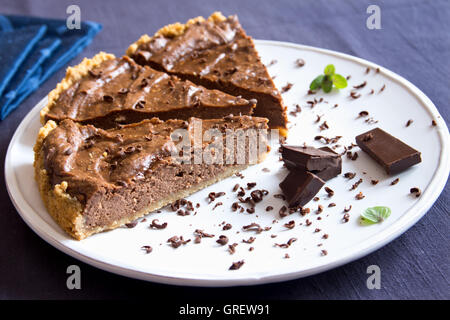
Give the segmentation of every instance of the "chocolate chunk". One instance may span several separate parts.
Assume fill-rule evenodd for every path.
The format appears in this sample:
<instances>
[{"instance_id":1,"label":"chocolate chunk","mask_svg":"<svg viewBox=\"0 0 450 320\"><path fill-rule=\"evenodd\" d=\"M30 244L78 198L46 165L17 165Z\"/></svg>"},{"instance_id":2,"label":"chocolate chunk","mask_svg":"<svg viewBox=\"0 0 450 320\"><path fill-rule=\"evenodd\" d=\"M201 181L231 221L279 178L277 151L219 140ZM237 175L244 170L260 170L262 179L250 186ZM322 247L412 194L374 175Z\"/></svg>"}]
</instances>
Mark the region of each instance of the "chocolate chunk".
<instances>
[{"instance_id":1,"label":"chocolate chunk","mask_svg":"<svg viewBox=\"0 0 450 320\"><path fill-rule=\"evenodd\" d=\"M310 172L306 171L296 170L292 170L288 175L280 184L280 188L281 188L287 199L289 207L302 206L308 203L318 192L325 183L321 178Z\"/></svg>"},{"instance_id":2,"label":"chocolate chunk","mask_svg":"<svg viewBox=\"0 0 450 320\"><path fill-rule=\"evenodd\" d=\"M283 145L281 149L282 157L288 169L296 168L310 171L325 181L334 177L341 173L342 167L342 162L341 157L330 148L326 147L317 148L304 146L295 146Z\"/></svg>"},{"instance_id":3,"label":"chocolate chunk","mask_svg":"<svg viewBox=\"0 0 450 320\"><path fill-rule=\"evenodd\" d=\"M416 164L421 162L421 153L379 128L374 129L357 136L356 141L359 147L377 161L381 165L382 165L388 174L396 174ZM371 139L366 139L364 138L370 134Z\"/></svg>"}]
</instances>

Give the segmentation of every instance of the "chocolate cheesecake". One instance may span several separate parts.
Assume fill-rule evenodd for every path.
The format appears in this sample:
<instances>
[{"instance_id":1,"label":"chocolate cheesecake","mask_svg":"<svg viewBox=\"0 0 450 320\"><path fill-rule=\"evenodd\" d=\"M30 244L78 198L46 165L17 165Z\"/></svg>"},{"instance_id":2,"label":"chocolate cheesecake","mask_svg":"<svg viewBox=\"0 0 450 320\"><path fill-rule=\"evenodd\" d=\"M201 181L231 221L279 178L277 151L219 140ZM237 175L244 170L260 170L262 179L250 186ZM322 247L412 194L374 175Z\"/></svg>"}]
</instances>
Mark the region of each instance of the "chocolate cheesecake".
<instances>
[{"instance_id":1,"label":"chocolate cheesecake","mask_svg":"<svg viewBox=\"0 0 450 320\"><path fill-rule=\"evenodd\" d=\"M238 115L251 115L257 101L250 101L215 90L210 90L186 80L181 80L176 76L157 71L147 66L138 65L129 57L116 58L112 55L101 52L91 59L86 59L79 65L68 69L65 79L49 95L48 105L41 111L41 120L43 124L49 120L59 122L65 119L69 119L84 124L91 124L104 129L113 128L120 124L126 124L138 122L155 117L165 120L170 119L181 119L186 120L191 117L204 118L220 118L231 114Z\"/></svg>"},{"instance_id":2,"label":"chocolate cheesecake","mask_svg":"<svg viewBox=\"0 0 450 320\"><path fill-rule=\"evenodd\" d=\"M73 237L79 240L102 231L116 228L175 201L242 170L249 165L263 160L269 149L265 135L260 133L267 129L267 119L247 116L229 116L221 119L207 120L192 118L187 121L179 120L162 121L156 118L107 130L90 125L83 125L69 119L61 120L58 125L50 119L40 131L35 147L35 173L41 196L49 212L58 224ZM212 130L214 139L196 142L197 137L203 137L206 130ZM181 156L180 142L184 146L194 144L194 152L191 148ZM237 132L249 134L240 144L237 135L226 138ZM212 155L216 161L206 161L206 155ZM251 143L251 136L258 137L258 143ZM257 145L257 151L249 150ZM220 149L220 141L225 148ZM204 158L196 159L199 154ZM253 160L251 154L257 154Z\"/></svg>"},{"instance_id":3,"label":"chocolate cheesecake","mask_svg":"<svg viewBox=\"0 0 450 320\"><path fill-rule=\"evenodd\" d=\"M150 37L146 34L128 48L127 54L140 64L150 66L155 69L169 73L203 86L210 89L217 89L235 96L241 96L246 99L257 99L257 104L254 112L255 116L269 118L269 127L280 129L280 135L287 136L287 126L286 108L279 93L258 54L255 48L252 38L245 33L238 20L237 16L224 17L221 13L216 12L207 19L200 17L190 20L185 24L177 23L165 26Z\"/></svg>"}]
</instances>

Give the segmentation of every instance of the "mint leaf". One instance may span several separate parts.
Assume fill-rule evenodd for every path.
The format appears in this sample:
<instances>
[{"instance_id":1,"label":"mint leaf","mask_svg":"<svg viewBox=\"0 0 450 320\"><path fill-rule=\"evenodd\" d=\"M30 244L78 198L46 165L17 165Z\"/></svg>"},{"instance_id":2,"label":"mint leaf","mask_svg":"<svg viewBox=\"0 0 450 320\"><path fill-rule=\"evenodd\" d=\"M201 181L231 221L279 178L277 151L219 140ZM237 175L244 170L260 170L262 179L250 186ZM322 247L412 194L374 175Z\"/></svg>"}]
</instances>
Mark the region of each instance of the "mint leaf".
<instances>
[{"instance_id":1,"label":"mint leaf","mask_svg":"<svg viewBox=\"0 0 450 320\"><path fill-rule=\"evenodd\" d=\"M330 64L326 66L324 70L324 74L326 75L330 75L330 76L334 74L335 73L335 69L334 65Z\"/></svg>"},{"instance_id":2,"label":"mint leaf","mask_svg":"<svg viewBox=\"0 0 450 320\"><path fill-rule=\"evenodd\" d=\"M326 76L322 83L322 88L325 93L329 93L332 89L333 83L329 78L330 77Z\"/></svg>"},{"instance_id":3,"label":"mint leaf","mask_svg":"<svg viewBox=\"0 0 450 320\"><path fill-rule=\"evenodd\" d=\"M383 206L375 206L377 207L367 208L361 215L361 224L364 225L369 225L377 223L382 222L389 217L391 213L391 209L387 207Z\"/></svg>"},{"instance_id":4,"label":"mint leaf","mask_svg":"<svg viewBox=\"0 0 450 320\"><path fill-rule=\"evenodd\" d=\"M311 83L310 86L310 90L314 90L319 89L322 85L323 80L325 76L324 75L320 75L314 79Z\"/></svg>"},{"instance_id":5,"label":"mint leaf","mask_svg":"<svg viewBox=\"0 0 450 320\"><path fill-rule=\"evenodd\" d=\"M339 89L342 89L347 87L347 82L346 78L339 74L336 74L332 75L332 81L335 87Z\"/></svg>"},{"instance_id":6,"label":"mint leaf","mask_svg":"<svg viewBox=\"0 0 450 320\"><path fill-rule=\"evenodd\" d=\"M310 84L310 90L317 90L322 88L325 93L332 92L333 86L338 89L342 89L347 87L347 82L346 78L339 74L335 74L335 68L333 64L329 64L324 68L324 73L316 77Z\"/></svg>"}]
</instances>

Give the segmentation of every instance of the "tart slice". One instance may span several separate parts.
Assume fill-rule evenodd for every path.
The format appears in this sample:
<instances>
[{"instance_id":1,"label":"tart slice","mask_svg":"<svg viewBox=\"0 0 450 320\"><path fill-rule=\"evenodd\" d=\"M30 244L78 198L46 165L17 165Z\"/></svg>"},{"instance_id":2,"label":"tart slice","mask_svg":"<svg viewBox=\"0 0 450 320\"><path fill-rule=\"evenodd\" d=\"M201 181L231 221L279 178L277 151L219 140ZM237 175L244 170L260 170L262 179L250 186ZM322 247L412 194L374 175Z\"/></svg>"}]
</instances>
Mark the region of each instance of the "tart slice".
<instances>
[{"instance_id":1,"label":"tart slice","mask_svg":"<svg viewBox=\"0 0 450 320\"><path fill-rule=\"evenodd\" d=\"M208 90L189 81L184 81L172 75L157 71L147 66L140 66L128 57L116 58L112 55L101 52L91 59L86 59L79 65L68 69L65 79L49 94L49 100L47 105L41 112L41 119L42 125L49 120L58 122L64 119L68 119L85 124L91 124L104 129L115 127L119 124L125 124L137 122L154 117L164 120L171 119L182 119L186 120L190 117L207 118L218 118L232 114L237 115L241 114L250 115L256 103L215 90Z\"/></svg>"},{"instance_id":2,"label":"tart slice","mask_svg":"<svg viewBox=\"0 0 450 320\"><path fill-rule=\"evenodd\" d=\"M231 116L216 120L203 120L192 117L189 121L177 120L168 120L164 122L156 118L107 130L97 128L91 125L82 125L69 119L63 120L57 125L54 121L50 121L40 130L35 148L35 175L42 198L49 212L58 224L75 239L83 239L95 233L116 228L195 192L244 169L249 165L263 160L269 150L266 137L267 131L267 119L247 116ZM186 146L192 146L186 150Z\"/></svg>"},{"instance_id":3,"label":"tart slice","mask_svg":"<svg viewBox=\"0 0 450 320\"><path fill-rule=\"evenodd\" d=\"M281 96L256 51L252 38L247 35L239 23L237 16L225 17L217 11L206 20L202 17L189 20L186 24L177 23L165 26L152 37L145 35L127 49L127 54L140 64L147 65L159 70L170 73L211 89L217 89L236 96L241 96L247 99L257 99L257 105L254 112L255 116L269 118L269 127L280 129L282 136L287 134L287 121L285 108Z\"/></svg>"}]
</instances>

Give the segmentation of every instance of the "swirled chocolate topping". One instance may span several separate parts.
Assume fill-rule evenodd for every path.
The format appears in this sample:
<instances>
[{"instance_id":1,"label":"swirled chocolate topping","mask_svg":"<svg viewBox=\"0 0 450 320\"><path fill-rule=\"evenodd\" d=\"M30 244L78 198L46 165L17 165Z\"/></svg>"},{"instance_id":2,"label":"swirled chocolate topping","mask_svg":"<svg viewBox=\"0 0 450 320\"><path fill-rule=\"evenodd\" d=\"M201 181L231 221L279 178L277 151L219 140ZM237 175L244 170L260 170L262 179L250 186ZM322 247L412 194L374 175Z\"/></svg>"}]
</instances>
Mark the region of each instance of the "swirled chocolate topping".
<instances>
[{"instance_id":1,"label":"swirled chocolate topping","mask_svg":"<svg viewBox=\"0 0 450 320\"><path fill-rule=\"evenodd\" d=\"M85 124L91 124L97 127L106 128L112 128L120 124L135 123L147 118L158 117L163 120L170 119L182 119L186 120L190 117L207 118L217 118L232 114L251 114L256 102L237 97L215 90L210 90L196 85L189 81L183 81L175 76L157 71L147 66L139 66L127 56L120 58L108 59L92 69L60 94L45 116L45 120L54 120L58 122L64 119L68 119Z\"/></svg>"},{"instance_id":2,"label":"swirled chocolate topping","mask_svg":"<svg viewBox=\"0 0 450 320\"><path fill-rule=\"evenodd\" d=\"M240 95L247 99L257 99L257 104L254 115L268 118L270 127L285 129L287 120L281 96L257 53L251 37L247 36L239 22L237 16L230 17L217 20L210 19L206 20L202 19L184 26L183 32L170 32L171 26L167 26L147 41L139 41L136 48L127 52L140 64L147 65L192 81L211 89L218 89L233 95Z\"/></svg>"},{"instance_id":3,"label":"swirled chocolate topping","mask_svg":"<svg viewBox=\"0 0 450 320\"><path fill-rule=\"evenodd\" d=\"M97 128L91 125L81 125L69 120L64 120L48 134L43 143L44 167L49 175L51 184L55 185L64 181L68 182L68 193L81 199L90 198L100 190L115 190L142 183L156 175L160 166L177 168L181 166L172 157L176 142L172 141L172 133L178 129L184 129L189 141L193 141L195 120L200 120L192 117L189 121L177 120L169 120L164 122L155 118L134 124L124 125L119 128L106 130ZM266 128L267 119L246 116L236 117L229 117L222 119L201 121L199 135L203 138L203 132L209 129L218 129L221 133L228 129L262 129ZM210 142L206 141L200 147L205 148ZM217 167L225 167L225 164L212 164ZM166 177L168 183L173 174ZM176 190L172 186L168 186L169 190Z\"/></svg>"}]
</instances>

